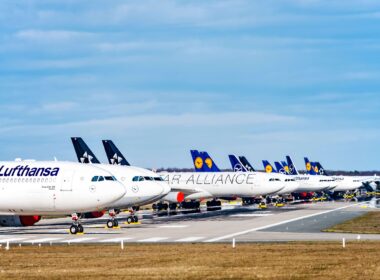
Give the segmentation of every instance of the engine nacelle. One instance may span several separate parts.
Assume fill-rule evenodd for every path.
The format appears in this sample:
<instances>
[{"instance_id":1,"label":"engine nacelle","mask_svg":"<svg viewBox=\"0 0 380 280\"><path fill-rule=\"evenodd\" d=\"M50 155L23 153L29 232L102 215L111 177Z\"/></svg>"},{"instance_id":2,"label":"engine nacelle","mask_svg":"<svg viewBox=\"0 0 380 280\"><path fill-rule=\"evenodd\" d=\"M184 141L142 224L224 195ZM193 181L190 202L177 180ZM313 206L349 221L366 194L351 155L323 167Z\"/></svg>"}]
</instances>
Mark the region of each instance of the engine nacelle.
<instances>
[{"instance_id":1,"label":"engine nacelle","mask_svg":"<svg viewBox=\"0 0 380 280\"><path fill-rule=\"evenodd\" d=\"M185 197L184 193L180 192L169 192L166 196L161 199L164 201L165 201L173 203L180 203L184 201Z\"/></svg>"},{"instance_id":2,"label":"engine nacelle","mask_svg":"<svg viewBox=\"0 0 380 280\"><path fill-rule=\"evenodd\" d=\"M15 216L17 215L12 216L4 215L5 216L0 216L0 225L6 227L19 227L32 226L36 223L41 220L41 216Z\"/></svg>"}]
</instances>

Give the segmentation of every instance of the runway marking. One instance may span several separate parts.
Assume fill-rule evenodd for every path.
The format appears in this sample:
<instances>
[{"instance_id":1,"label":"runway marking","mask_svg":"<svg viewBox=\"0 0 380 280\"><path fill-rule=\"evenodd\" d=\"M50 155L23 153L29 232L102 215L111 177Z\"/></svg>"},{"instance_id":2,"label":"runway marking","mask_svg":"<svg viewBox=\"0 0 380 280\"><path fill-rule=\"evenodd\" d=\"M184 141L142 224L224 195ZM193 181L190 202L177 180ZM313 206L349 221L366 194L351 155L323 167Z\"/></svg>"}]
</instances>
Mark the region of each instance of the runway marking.
<instances>
[{"instance_id":1,"label":"runway marking","mask_svg":"<svg viewBox=\"0 0 380 280\"><path fill-rule=\"evenodd\" d=\"M158 228L185 228L189 226L187 225L165 225L161 226L156 227Z\"/></svg>"},{"instance_id":2,"label":"runway marking","mask_svg":"<svg viewBox=\"0 0 380 280\"><path fill-rule=\"evenodd\" d=\"M43 243L53 241L61 240L63 238L40 238L42 239L28 240L22 241L25 243Z\"/></svg>"},{"instance_id":3,"label":"runway marking","mask_svg":"<svg viewBox=\"0 0 380 280\"><path fill-rule=\"evenodd\" d=\"M271 216L275 214L268 214L262 213L264 214L260 214L256 213L258 214L235 214L231 216L234 217L262 217Z\"/></svg>"},{"instance_id":4,"label":"runway marking","mask_svg":"<svg viewBox=\"0 0 380 280\"><path fill-rule=\"evenodd\" d=\"M188 237L186 238L181 239L174 241L177 242L193 242L198 241L202 239L204 239L204 237Z\"/></svg>"},{"instance_id":5,"label":"runway marking","mask_svg":"<svg viewBox=\"0 0 380 280\"><path fill-rule=\"evenodd\" d=\"M75 239L70 239L62 240L62 242L78 243L81 242L88 241L96 239L95 237L85 237L81 238Z\"/></svg>"},{"instance_id":6,"label":"runway marking","mask_svg":"<svg viewBox=\"0 0 380 280\"><path fill-rule=\"evenodd\" d=\"M144 239L137 241L140 242L157 242L169 239L166 237L154 237L152 238Z\"/></svg>"},{"instance_id":7,"label":"runway marking","mask_svg":"<svg viewBox=\"0 0 380 280\"><path fill-rule=\"evenodd\" d=\"M8 238L0 240L0 243L4 243L9 242L19 241L27 239L28 238Z\"/></svg>"},{"instance_id":8,"label":"runway marking","mask_svg":"<svg viewBox=\"0 0 380 280\"><path fill-rule=\"evenodd\" d=\"M101 240L98 242L107 243L120 243L118 242L134 239L131 237L127 237L123 238L115 238L111 239Z\"/></svg>"},{"instance_id":9,"label":"runway marking","mask_svg":"<svg viewBox=\"0 0 380 280\"><path fill-rule=\"evenodd\" d=\"M355 204L342 207L330 210L324 211L317 213L311 214L304 216L291 219L276 223L264 226L251 229L239 232L238 232L215 238L204 241L205 242L215 242L226 239L231 238L238 236L247 234L253 232L266 229L277 226L300 220L317 216L333 212L352 207L357 206L364 203L358 203L360 204Z\"/></svg>"}]
</instances>

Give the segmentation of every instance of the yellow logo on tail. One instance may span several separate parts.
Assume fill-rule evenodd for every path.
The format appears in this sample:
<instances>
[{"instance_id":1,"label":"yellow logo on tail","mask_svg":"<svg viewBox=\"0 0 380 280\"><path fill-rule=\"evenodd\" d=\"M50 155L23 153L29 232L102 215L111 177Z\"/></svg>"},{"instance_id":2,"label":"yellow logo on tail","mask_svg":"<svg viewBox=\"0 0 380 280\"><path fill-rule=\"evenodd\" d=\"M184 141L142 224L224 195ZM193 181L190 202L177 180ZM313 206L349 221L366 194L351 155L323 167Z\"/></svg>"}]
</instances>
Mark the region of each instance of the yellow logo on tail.
<instances>
[{"instance_id":1,"label":"yellow logo on tail","mask_svg":"<svg viewBox=\"0 0 380 280\"><path fill-rule=\"evenodd\" d=\"M307 171L311 171L311 164L308 162L306 165L306 167Z\"/></svg>"},{"instance_id":2,"label":"yellow logo on tail","mask_svg":"<svg viewBox=\"0 0 380 280\"><path fill-rule=\"evenodd\" d=\"M318 167L316 166L315 165L314 170L317 174L319 171Z\"/></svg>"},{"instance_id":3,"label":"yellow logo on tail","mask_svg":"<svg viewBox=\"0 0 380 280\"><path fill-rule=\"evenodd\" d=\"M286 173L289 173L289 167L288 166L284 166L284 169Z\"/></svg>"},{"instance_id":4,"label":"yellow logo on tail","mask_svg":"<svg viewBox=\"0 0 380 280\"><path fill-rule=\"evenodd\" d=\"M205 161L205 162L209 169L211 169L213 165L213 162L211 158L207 158Z\"/></svg>"},{"instance_id":5,"label":"yellow logo on tail","mask_svg":"<svg viewBox=\"0 0 380 280\"><path fill-rule=\"evenodd\" d=\"M272 173L273 169L271 165L267 165L265 169L267 173Z\"/></svg>"},{"instance_id":6,"label":"yellow logo on tail","mask_svg":"<svg viewBox=\"0 0 380 280\"><path fill-rule=\"evenodd\" d=\"M202 169L203 165L203 161L201 157L197 157L195 160L195 163L194 161L196 169Z\"/></svg>"}]
</instances>

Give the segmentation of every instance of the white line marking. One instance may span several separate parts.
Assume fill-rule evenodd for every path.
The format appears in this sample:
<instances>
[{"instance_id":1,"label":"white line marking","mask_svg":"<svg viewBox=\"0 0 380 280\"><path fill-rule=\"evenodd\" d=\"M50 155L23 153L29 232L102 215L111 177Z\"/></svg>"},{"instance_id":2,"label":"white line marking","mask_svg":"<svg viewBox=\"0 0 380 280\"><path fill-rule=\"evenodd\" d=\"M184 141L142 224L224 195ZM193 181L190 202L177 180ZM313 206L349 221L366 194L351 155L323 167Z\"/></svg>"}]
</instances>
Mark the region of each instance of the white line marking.
<instances>
[{"instance_id":1,"label":"white line marking","mask_svg":"<svg viewBox=\"0 0 380 280\"><path fill-rule=\"evenodd\" d=\"M152 237L154 238L142 239L144 240L139 240L139 242L157 242L169 239L166 237Z\"/></svg>"},{"instance_id":2,"label":"white line marking","mask_svg":"<svg viewBox=\"0 0 380 280\"><path fill-rule=\"evenodd\" d=\"M265 213L261 214L257 213L258 214L236 214L231 216L236 217L262 217L271 216L275 214L263 214Z\"/></svg>"},{"instance_id":3,"label":"white line marking","mask_svg":"<svg viewBox=\"0 0 380 280\"><path fill-rule=\"evenodd\" d=\"M194 242L205 238L203 237L189 237L181 239L174 241L177 242Z\"/></svg>"},{"instance_id":4,"label":"white line marking","mask_svg":"<svg viewBox=\"0 0 380 280\"><path fill-rule=\"evenodd\" d=\"M85 237L76 239L71 239L63 240L62 242L78 243L81 242L92 240L97 239L94 237Z\"/></svg>"},{"instance_id":5,"label":"white line marking","mask_svg":"<svg viewBox=\"0 0 380 280\"><path fill-rule=\"evenodd\" d=\"M8 238L0 240L0 243L4 243L9 242L19 241L27 239L28 238Z\"/></svg>"},{"instance_id":6,"label":"white line marking","mask_svg":"<svg viewBox=\"0 0 380 280\"><path fill-rule=\"evenodd\" d=\"M161 226L158 226L158 228L185 228L189 226L187 225L165 225Z\"/></svg>"},{"instance_id":7,"label":"white line marking","mask_svg":"<svg viewBox=\"0 0 380 280\"><path fill-rule=\"evenodd\" d=\"M111 239L101 240L98 242L107 243L120 243L118 242L134 239L131 237L127 237L123 238L115 238Z\"/></svg>"},{"instance_id":8,"label":"white line marking","mask_svg":"<svg viewBox=\"0 0 380 280\"><path fill-rule=\"evenodd\" d=\"M273 227L304 219L313 217L333 212L352 207L359 205L360 204L353 204L355 205L351 205L338 208L331 210L329 210L312 214L287 220L273 224L268 225L251 229L223 236L204 241L205 242L215 242L226 239L231 238L253 232Z\"/></svg>"},{"instance_id":9,"label":"white line marking","mask_svg":"<svg viewBox=\"0 0 380 280\"><path fill-rule=\"evenodd\" d=\"M42 239L28 240L22 242L27 243L41 243L53 241L60 240L63 238L40 238Z\"/></svg>"}]
</instances>

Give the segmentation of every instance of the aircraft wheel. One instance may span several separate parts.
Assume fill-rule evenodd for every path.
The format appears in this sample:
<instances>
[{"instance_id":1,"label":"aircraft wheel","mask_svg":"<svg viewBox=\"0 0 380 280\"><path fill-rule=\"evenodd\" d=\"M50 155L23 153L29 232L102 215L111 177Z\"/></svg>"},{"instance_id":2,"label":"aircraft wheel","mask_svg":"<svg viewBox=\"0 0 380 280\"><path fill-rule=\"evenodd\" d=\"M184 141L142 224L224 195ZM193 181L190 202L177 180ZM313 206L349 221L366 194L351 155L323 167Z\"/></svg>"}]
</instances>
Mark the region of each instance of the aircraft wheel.
<instances>
[{"instance_id":1,"label":"aircraft wheel","mask_svg":"<svg viewBox=\"0 0 380 280\"><path fill-rule=\"evenodd\" d=\"M132 217L128 217L127 219L127 223L130 224L134 221L133 220Z\"/></svg>"},{"instance_id":2,"label":"aircraft wheel","mask_svg":"<svg viewBox=\"0 0 380 280\"><path fill-rule=\"evenodd\" d=\"M78 227L79 226L73 225L70 227L70 233L73 234L77 234L79 230Z\"/></svg>"},{"instance_id":3,"label":"aircraft wheel","mask_svg":"<svg viewBox=\"0 0 380 280\"><path fill-rule=\"evenodd\" d=\"M133 222L136 223L139 221L138 217L136 216L133 217Z\"/></svg>"},{"instance_id":4,"label":"aircraft wheel","mask_svg":"<svg viewBox=\"0 0 380 280\"><path fill-rule=\"evenodd\" d=\"M107 228L113 228L114 224L114 221L112 220L108 220L107 223Z\"/></svg>"},{"instance_id":5,"label":"aircraft wheel","mask_svg":"<svg viewBox=\"0 0 380 280\"><path fill-rule=\"evenodd\" d=\"M118 225L118 220L113 220L113 225L114 227L118 227L119 223Z\"/></svg>"},{"instance_id":6,"label":"aircraft wheel","mask_svg":"<svg viewBox=\"0 0 380 280\"><path fill-rule=\"evenodd\" d=\"M77 226L78 230L79 233L83 233L84 231L84 229L82 225L80 224Z\"/></svg>"}]
</instances>

